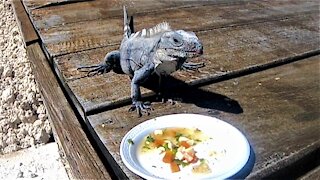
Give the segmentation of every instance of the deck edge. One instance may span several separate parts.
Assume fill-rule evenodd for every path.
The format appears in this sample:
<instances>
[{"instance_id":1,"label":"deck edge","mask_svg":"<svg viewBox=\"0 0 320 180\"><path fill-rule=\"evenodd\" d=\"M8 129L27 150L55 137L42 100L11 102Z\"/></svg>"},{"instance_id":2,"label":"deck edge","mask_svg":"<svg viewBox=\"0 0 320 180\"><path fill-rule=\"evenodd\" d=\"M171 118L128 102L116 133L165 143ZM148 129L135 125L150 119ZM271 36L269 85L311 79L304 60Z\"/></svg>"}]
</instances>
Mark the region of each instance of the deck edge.
<instances>
[{"instance_id":1,"label":"deck edge","mask_svg":"<svg viewBox=\"0 0 320 180\"><path fill-rule=\"evenodd\" d=\"M54 137L58 145L70 167L68 174L70 178L81 179L111 179L111 177L89 140L82 128L77 116L69 103L66 99L62 90L53 72L50 67L49 63L39 43L40 39L35 30L23 5L21 0L12 0L11 4L12 4L18 26L23 38L27 53L27 56L31 63L33 72L41 94L44 100L44 104L47 110L50 122L52 126Z\"/></svg>"},{"instance_id":2,"label":"deck edge","mask_svg":"<svg viewBox=\"0 0 320 180\"><path fill-rule=\"evenodd\" d=\"M90 142L82 128L75 113L66 99L57 81L39 44L35 42L34 44L27 46L27 53L28 57L31 62L35 78L39 87L41 95L43 96L44 102L48 112L50 122L53 127L54 136L60 148L64 153L66 159L70 166L72 178L81 179L111 179L111 178Z\"/></svg>"},{"instance_id":3,"label":"deck edge","mask_svg":"<svg viewBox=\"0 0 320 180\"><path fill-rule=\"evenodd\" d=\"M15 16L15 18L18 24L20 31L22 34L24 40L25 46L26 46L33 43L38 41L39 39L39 38L32 24L26 11L25 10L24 6L21 1L22 0L12 0L12 3L11 1L14 10Z\"/></svg>"}]
</instances>

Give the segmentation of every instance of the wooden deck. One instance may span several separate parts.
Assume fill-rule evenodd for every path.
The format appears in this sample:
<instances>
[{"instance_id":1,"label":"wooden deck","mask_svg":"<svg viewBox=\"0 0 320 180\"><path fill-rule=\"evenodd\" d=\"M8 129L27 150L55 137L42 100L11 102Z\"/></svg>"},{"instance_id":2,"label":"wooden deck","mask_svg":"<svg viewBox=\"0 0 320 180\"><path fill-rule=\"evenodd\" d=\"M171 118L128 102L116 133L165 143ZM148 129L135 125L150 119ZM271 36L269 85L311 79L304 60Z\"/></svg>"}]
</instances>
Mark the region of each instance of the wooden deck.
<instances>
[{"instance_id":1,"label":"wooden deck","mask_svg":"<svg viewBox=\"0 0 320 180\"><path fill-rule=\"evenodd\" d=\"M124 166L119 155L119 147L122 137L134 126L148 119L166 114L181 113L191 113L204 114L222 119L235 126L246 135L252 148L252 152L249 163L235 178L275 178L279 177L296 178L310 171L320 164L319 156L320 148L320 70L319 0L272 0L213 0L209 1L147 0L68 0L14 0L14 5L30 58L34 65L34 71L46 103L57 138L71 166L73 176L77 178L106 179L111 178L126 179L140 179ZM148 116L137 118L136 114L127 112L130 104L130 80L127 76L111 72L106 74L90 77L76 70L77 66L95 64L101 62L106 53L119 48L123 31L123 18L122 5L127 5L129 15L134 16L135 29L139 30L166 21L175 29L193 30L204 44L204 55L191 61L198 62L205 62L206 66L197 72L179 71L173 74L169 81L171 91L169 95L178 102L174 105L165 104L153 101L154 111ZM155 99L154 88L147 82L141 90L145 98Z\"/></svg>"}]
</instances>

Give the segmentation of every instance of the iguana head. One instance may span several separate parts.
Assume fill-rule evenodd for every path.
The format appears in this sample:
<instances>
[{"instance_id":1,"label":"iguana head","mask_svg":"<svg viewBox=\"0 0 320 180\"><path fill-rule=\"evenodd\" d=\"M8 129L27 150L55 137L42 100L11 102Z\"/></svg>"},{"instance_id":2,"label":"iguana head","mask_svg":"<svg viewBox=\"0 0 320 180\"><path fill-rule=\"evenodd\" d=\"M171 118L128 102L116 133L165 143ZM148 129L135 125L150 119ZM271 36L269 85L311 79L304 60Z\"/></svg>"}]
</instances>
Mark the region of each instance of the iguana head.
<instances>
[{"instance_id":1,"label":"iguana head","mask_svg":"<svg viewBox=\"0 0 320 180\"><path fill-rule=\"evenodd\" d=\"M195 34L194 32L189 32L182 30L178 30L176 31L168 31L162 34L158 46L158 50L160 50L163 55L170 57L171 60L178 59L176 60L191 58L199 56L203 54L203 45ZM162 59L162 61L166 61L166 59Z\"/></svg>"}]
</instances>

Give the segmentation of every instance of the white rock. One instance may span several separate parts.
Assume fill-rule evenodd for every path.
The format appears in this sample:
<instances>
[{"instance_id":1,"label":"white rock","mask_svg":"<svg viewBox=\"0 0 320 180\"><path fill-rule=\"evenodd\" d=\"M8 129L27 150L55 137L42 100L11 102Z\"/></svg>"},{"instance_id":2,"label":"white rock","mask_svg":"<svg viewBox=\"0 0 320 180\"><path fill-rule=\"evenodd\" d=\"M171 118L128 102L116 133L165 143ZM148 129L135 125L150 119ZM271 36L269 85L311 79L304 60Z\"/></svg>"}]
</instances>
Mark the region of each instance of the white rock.
<instances>
[{"instance_id":1,"label":"white rock","mask_svg":"<svg viewBox=\"0 0 320 180\"><path fill-rule=\"evenodd\" d=\"M47 115L45 114L40 114L39 113L38 118L43 121L47 119Z\"/></svg>"},{"instance_id":2,"label":"white rock","mask_svg":"<svg viewBox=\"0 0 320 180\"><path fill-rule=\"evenodd\" d=\"M43 127L46 131L47 134L51 134L52 133L52 129L48 120L46 120Z\"/></svg>"},{"instance_id":3,"label":"white rock","mask_svg":"<svg viewBox=\"0 0 320 180\"><path fill-rule=\"evenodd\" d=\"M7 146L6 142L2 140L0 140L0 149L1 149Z\"/></svg>"},{"instance_id":4,"label":"white rock","mask_svg":"<svg viewBox=\"0 0 320 180\"><path fill-rule=\"evenodd\" d=\"M31 137L30 137L29 141L29 145L34 146L35 144L35 139Z\"/></svg>"},{"instance_id":5,"label":"white rock","mask_svg":"<svg viewBox=\"0 0 320 180\"><path fill-rule=\"evenodd\" d=\"M49 137L50 137L48 133L47 134L45 130L41 130L41 131L34 135L35 140L40 143L45 143L49 141Z\"/></svg>"},{"instance_id":6,"label":"white rock","mask_svg":"<svg viewBox=\"0 0 320 180\"><path fill-rule=\"evenodd\" d=\"M25 130L21 130L17 135L17 139L20 140L21 140L25 137L26 133L26 131Z\"/></svg>"},{"instance_id":7,"label":"white rock","mask_svg":"<svg viewBox=\"0 0 320 180\"><path fill-rule=\"evenodd\" d=\"M46 112L44 105L41 104L41 106L40 104L37 110L37 114L45 114Z\"/></svg>"},{"instance_id":8,"label":"white rock","mask_svg":"<svg viewBox=\"0 0 320 180\"><path fill-rule=\"evenodd\" d=\"M26 112L25 110L24 118L24 122L26 122L33 123L37 118L38 117L34 114L33 113L31 110L27 110Z\"/></svg>"},{"instance_id":9,"label":"white rock","mask_svg":"<svg viewBox=\"0 0 320 180\"><path fill-rule=\"evenodd\" d=\"M9 135L6 141L6 144L11 145L11 144L15 144L17 142L17 138L16 138L15 134L11 134L10 137Z\"/></svg>"},{"instance_id":10,"label":"white rock","mask_svg":"<svg viewBox=\"0 0 320 180\"><path fill-rule=\"evenodd\" d=\"M14 143L15 144L10 144L6 147L4 148L3 152L6 153L19 150L20 149L21 149L18 145Z\"/></svg>"},{"instance_id":11,"label":"white rock","mask_svg":"<svg viewBox=\"0 0 320 180\"><path fill-rule=\"evenodd\" d=\"M3 72L3 76L6 77L12 77L13 76L13 72L11 68L12 67L7 67L9 68L4 68Z\"/></svg>"},{"instance_id":12,"label":"white rock","mask_svg":"<svg viewBox=\"0 0 320 180\"><path fill-rule=\"evenodd\" d=\"M33 127L40 127L42 125L42 121L41 120L37 120L33 123Z\"/></svg>"},{"instance_id":13,"label":"white rock","mask_svg":"<svg viewBox=\"0 0 320 180\"><path fill-rule=\"evenodd\" d=\"M19 102L19 107L23 110L30 110L31 108L30 103L29 103L25 101L24 101L20 103Z\"/></svg>"},{"instance_id":14,"label":"white rock","mask_svg":"<svg viewBox=\"0 0 320 180\"><path fill-rule=\"evenodd\" d=\"M5 89L2 93L1 98L3 102L9 102L9 103L14 101L15 97L14 95L14 91L12 87L9 87Z\"/></svg>"},{"instance_id":15,"label":"white rock","mask_svg":"<svg viewBox=\"0 0 320 180\"><path fill-rule=\"evenodd\" d=\"M0 79L2 76L2 74L4 70L4 67L2 66L0 66Z\"/></svg>"},{"instance_id":16,"label":"white rock","mask_svg":"<svg viewBox=\"0 0 320 180\"><path fill-rule=\"evenodd\" d=\"M35 92L31 91L32 92L29 92L27 96L27 100L30 102L34 102L36 99Z\"/></svg>"}]
</instances>

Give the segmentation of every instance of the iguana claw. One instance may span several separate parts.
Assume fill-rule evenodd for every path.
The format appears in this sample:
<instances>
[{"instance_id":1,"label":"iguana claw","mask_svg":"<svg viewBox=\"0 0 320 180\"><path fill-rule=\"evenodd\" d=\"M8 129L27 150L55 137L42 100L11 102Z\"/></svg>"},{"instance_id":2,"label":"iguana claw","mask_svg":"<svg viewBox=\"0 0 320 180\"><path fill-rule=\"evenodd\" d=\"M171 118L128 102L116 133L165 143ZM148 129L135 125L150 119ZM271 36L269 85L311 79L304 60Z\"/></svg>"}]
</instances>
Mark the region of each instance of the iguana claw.
<instances>
[{"instance_id":1,"label":"iguana claw","mask_svg":"<svg viewBox=\"0 0 320 180\"><path fill-rule=\"evenodd\" d=\"M105 64L101 64L90 66L82 66L77 68L77 70L81 71L82 72L87 72L88 77L89 76L93 76L99 74L107 73L108 72L112 69L111 65L110 65L106 63Z\"/></svg>"},{"instance_id":2,"label":"iguana claw","mask_svg":"<svg viewBox=\"0 0 320 180\"><path fill-rule=\"evenodd\" d=\"M186 62L182 64L181 69L186 70L198 70L198 69L203 67L206 65L203 63L192 63L190 62L186 63Z\"/></svg>"},{"instance_id":3,"label":"iguana claw","mask_svg":"<svg viewBox=\"0 0 320 180\"><path fill-rule=\"evenodd\" d=\"M134 103L133 103L131 107L129 108L129 112L135 111L136 110L138 115L139 115L140 118L142 115L142 113L144 113L148 115L149 115L151 110L153 110L152 106L151 108L151 103L149 102L144 102L138 101Z\"/></svg>"}]
</instances>

